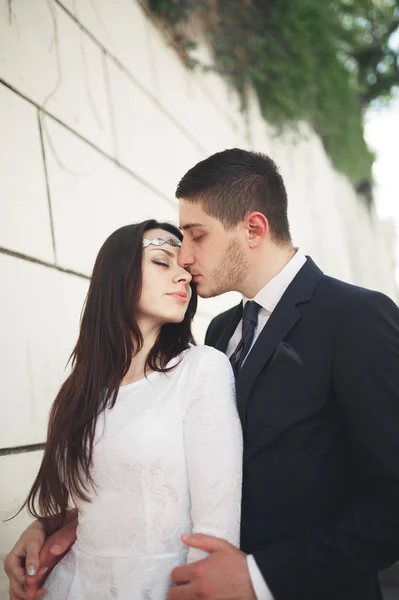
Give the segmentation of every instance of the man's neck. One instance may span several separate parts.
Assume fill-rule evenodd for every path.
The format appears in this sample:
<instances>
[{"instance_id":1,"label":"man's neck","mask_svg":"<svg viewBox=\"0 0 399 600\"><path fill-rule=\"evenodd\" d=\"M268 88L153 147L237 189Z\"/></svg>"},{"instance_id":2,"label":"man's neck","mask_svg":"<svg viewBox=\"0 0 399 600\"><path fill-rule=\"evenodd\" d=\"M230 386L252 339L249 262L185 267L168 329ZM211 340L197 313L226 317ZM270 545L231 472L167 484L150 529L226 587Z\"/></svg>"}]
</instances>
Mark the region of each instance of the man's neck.
<instances>
[{"instance_id":1,"label":"man's neck","mask_svg":"<svg viewBox=\"0 0 399 600\"><path fill-rule=\"evenodd\" d=\"M263 254L258 256L251 267L249 276L243 281L239 291L244 297L253 299L259 291L285 267L294 256L297 250L292 246L281 247L272 245Z\"/></svg>"}]
</instances>

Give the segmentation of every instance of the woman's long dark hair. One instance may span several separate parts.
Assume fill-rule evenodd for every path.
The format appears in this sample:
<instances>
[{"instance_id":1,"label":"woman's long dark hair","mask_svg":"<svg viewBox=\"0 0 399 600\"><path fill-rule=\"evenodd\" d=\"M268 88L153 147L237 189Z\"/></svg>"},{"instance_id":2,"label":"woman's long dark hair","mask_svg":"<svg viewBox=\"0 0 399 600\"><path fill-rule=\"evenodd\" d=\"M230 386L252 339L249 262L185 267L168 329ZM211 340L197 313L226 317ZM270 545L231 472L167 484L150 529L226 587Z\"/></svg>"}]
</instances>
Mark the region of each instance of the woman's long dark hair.
<instances>
[{"instance_id":1,"label":"woman's long dark hair","mask_svg":"<svg viewBox=\"0 0 399 600\"><path fill-rule=\"evenodd\" d=\"M89 501L89 493L94 483L90 472L97 416L107 407L112 408L116 400L120 383L130 367L132 358L143 347L143 337L138 325L136 311L142 288L142 267L143 253L142 242L145 232L154 229L164 229L181 240L181 231L171 224L148 220L141 223L122 227L109 236L100 250L95 263L89 288L82 313L79 337L71 356L72 371L62 386L54 402L50 413L46 446L40 469L25 503L30 514L44 522L55 521L57 526L61 524L73 498ZM147 359L146 366L155 371L165 372L169 361L194 343L191 331L191 323L197 307L197 293L192 285L192 296L183 322L163 325L157 340Z\"/></svg>"}]
</instances>

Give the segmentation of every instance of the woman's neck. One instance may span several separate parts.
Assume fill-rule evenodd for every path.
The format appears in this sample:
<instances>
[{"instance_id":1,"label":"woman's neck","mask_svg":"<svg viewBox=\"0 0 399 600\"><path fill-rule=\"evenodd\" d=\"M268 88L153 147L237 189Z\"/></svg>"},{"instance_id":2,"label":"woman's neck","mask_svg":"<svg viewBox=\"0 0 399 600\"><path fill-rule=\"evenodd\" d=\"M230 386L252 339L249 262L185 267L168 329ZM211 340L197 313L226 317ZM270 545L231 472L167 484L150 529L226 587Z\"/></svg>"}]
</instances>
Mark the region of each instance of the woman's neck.
<instances>
[{"instance_id":1,"label":"woman's neck","mask_svg":"<svg viewBox=\"0 0 399 600\"><path fill-rule=\"evenodd\" d=\"M156 341L159 335L160 329L160 325L141 323L138 324L143 336L143 345L139 352L133 357L129 368L122 380L121 385L127 385L141 379L153 371L147 367L146 370L146 363L148 356Z\"/></svg>"}]
</instances>

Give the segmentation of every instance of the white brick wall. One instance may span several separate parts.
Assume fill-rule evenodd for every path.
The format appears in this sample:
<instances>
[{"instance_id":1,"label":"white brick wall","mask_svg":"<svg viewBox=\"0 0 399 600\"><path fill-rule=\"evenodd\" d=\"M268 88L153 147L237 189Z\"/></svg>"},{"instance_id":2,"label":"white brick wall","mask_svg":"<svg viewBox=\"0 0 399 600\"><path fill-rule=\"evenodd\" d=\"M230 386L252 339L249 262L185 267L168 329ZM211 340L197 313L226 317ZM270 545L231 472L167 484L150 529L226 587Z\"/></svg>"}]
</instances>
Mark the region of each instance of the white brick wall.
<instances>
[{"instance_id":1,"label":"white brick wall","mask_svg":"<svg viewBox=\"0 0 399 600\"><path fill-rule=\"evenodd\" d=\"M110 233L120 226L156 215L165 220L176 220L176 203L171 199L161 196L111 161L92 148L71 132L49 118L44 117L44 144L48 169L48 178L52 209L58 265L89 275L99 248Z\"/></svg>"},{"instance_id":2,"label":"white brick wall","mask_svg":"<svg viewBox=\"0 0 399 600\"><path fill-rule=\"evenodd\" d=\"M0 347L2 417L0 421L0 432L1 448L41 443L45 438L49 400L54 397L63 377L65 364L72 350L77 337L80 312L88 285L88 280L10 256L0 254L0 287L2 291L0 303L0 330L3 335Z\"/></svg>"},{"instance_id":3,"label":"white brick wall","mask_svg":"<svg viewBox=\"0 0 399 600\"><path fill-rule=\"evenodd\" d=\"M51 227L39 127L37 109L5 87L0 85L0 179L1 183L0 200L0 246L12 250L50 262L54 261Z\"/></svg>"},{"instance_id":4,"label":"white brick wall","mask_svg":"<svg viewBox=\"0 0 399 600\"><path fill-rule=\"evenodd\" d=\"M153 216L167 220L177 221L177 205L173 196L176 183L186 170L211 153L234 145L268 152L279 164L289 192L291 226L295 241L329 274L395 295L391 258L381 227L374 213L370 215L345 178L334 171L318 137L303 123L300 135L275 136L271 127L261 119L256 99L252 97L246 119L240 111L237 95L215 73L189 72L158 30L134 0L0 0L0 332L0 370L1 392L0 449L43 443L49 406L64 375L64 367L76 339L80 311L96 253L108 234L119 226ZM16 511L26 494L39 464L40 451L0 456L0 519L6 518ZM194 330L200 342L211 316L233 304L238 296L231 294L210 300L201 300ZM26 514L0 528L0 556L10 548L26 518ZM206 47L200 47L196 54L205 62L210 62ZM6 580L0 576L0 599L6 598Z\"/></svg>"}]
</instances>

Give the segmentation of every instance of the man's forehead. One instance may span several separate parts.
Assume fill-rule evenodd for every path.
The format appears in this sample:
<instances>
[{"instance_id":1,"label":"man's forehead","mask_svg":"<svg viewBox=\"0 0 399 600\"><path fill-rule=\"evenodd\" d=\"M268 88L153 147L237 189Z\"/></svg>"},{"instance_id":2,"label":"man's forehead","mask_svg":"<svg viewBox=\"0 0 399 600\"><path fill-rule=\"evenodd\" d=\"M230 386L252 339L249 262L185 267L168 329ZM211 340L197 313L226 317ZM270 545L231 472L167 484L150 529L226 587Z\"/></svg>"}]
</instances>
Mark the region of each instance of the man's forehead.
<instances>
[{"instance_id":1,"label":"man's forehead","mask_svg":"<svg viewBox=\"0 0 399 600\"><path fill-rule=\"evenodd\" d=\"M190 202L183 199L179 199L179 215L180 229L183 231L188 231L195 228L204 227L211 225L212 218L204 211L200 203Z\"/></svg>"}]
</instances>

